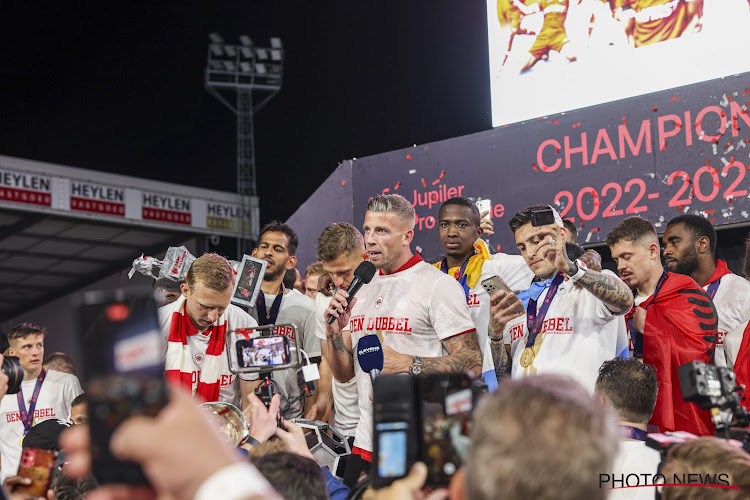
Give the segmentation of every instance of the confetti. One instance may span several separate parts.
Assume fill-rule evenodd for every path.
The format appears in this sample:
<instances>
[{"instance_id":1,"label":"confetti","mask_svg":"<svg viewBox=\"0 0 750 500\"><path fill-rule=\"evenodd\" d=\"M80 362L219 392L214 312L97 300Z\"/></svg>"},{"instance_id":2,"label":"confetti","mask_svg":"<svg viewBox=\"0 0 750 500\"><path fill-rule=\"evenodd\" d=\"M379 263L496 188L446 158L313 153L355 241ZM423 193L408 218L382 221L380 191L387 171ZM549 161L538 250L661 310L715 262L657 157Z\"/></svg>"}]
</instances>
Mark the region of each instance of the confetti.
<instances>
[{"instance_id":1,"label":"confetti","mask_svg":"<svg viewBox=\"0 0 750 500\"><path fill-rule=\"evenodd\" d=\"M498 244L496 247L497 253L501 253L502 249L501 244Z\"/></svg>"},{"instance_id":2,"label":"confetti","mask_svg":"<svg viewBox=\"0 0 750 500\"><path fill-rule=\"evenodd\" d=\"M659 149L662 151L664 151L669 143L669 141L665 141L661 148Z\"/></svg>"},{"instance_id":3,"label":"confetti","mask_svg":"<svg viewBox=\"0 0 750 500\"><path fill-rule=\"evenodd\" d=\"M572 128L574 129L580 127L581 125L581 123L579 122L572 124L571 127Z\"/></svg>"},{"instance_id":4,"label":"confetti","mask_svg":"<svg viewBox=\"0 0 750 500\"><path fill-rule=\"evenodd\" d=\"M426 183L424 179L425 178L421 178L421 182L424 188L425 186L426 188Z\"/></svg>"},{"instance_id":5,"label":"confetti","mask_svg":"<svg viewBox=\"0 0 750 500\"><path fill-rule=\"evenodd\" d=\"M413 159L412 156L407 154L406 157L407 160L411 160Z\"/></svg>"},{"instance_id":6,"label":"confetti","mask_svg":"<svg viewBox=\"0 0 750 500\"><path fill-rule=\"evenodd\" d=\"M733 204L733 200L734 202L733 198L727 198L727 203L732 204Z\"/></svg>"},{"instance_id":7,"label":"confetti","mask_svg":"<svg viewBox=\"0 0 750 500\"><path fill-rule=\"evenodd\" d=\"M654 106L651 108L653 112L654 112L658 111L658 107L656 106Z\"/></svg>"},{"instance_id":8,"label":"confetti","mask_svg":"<svg viewBox=\"0 0 750 500\"><path fill-rule=\"evenodd\" d=\"M714 218L713 217L710 221L711 224L715 224L714 223L716 219Z\"/></svg>"},{"instance_id":9,"label":"confetti","mask_svg":"<svg viewBox=\"0 0 750 500\"><path fill-rule=\"evenodd\" d=\"M439 176L440 180L441 179L443 178L445 174L445 170L441 170L441 172Z\"/></svg>"},{"instance_id":10,"label":"confetti","mask_svg":"<svg viewBox=\"0 0 750 500\"><path fill-rule=\"evenodd\" d=\"M627 124L627 120L625 115L623 115L622 120L624 126L628 125Z\"/></svg>"},{"instance_id":11,"label":"confetti","mask_svg":"<svg viewBox=\"0 0 750 500\"><path fill-rule=\"evenodd\" d=\"M410 174L415 174L417 170L416 169L412 169L407 172Z\"/></svg>"},{"instance_id":12,"label":"confetti","mask_svg":"<svg viewBox=\"0 0 750 500\"><path fill-rule=\"evenodd\" d=\"M726 114L722 109L720 115L721 118L725 118L726 116Z\"/></svg>"},{"instance_id":13,"label":"confetti","mask_svg":"<svg viewBox=\"0 0 750 500\"><path fill-rule=\"evenodd\" d=\"M675 96L669 99L670 102L674 102L680 99L680 96L678 95Z\"/></svg>"},{"instance_id":14,"label":"confetti","mask_svg":"<svg viewBox=\"0 0 750 500\"><path fill-rule=\"evenodd\" d=\"M723 187L723 185L717 181L714 181L713 183L714 187L718 187L719 188Z\"/></svg>"},{"instance_id":15,"label":"confetti","mask_svg":"<svg viewBox=\"0 0 750 500\"><path fill-rule=\"evenodd\" d=\"M549 120L555 125L559 125L560 124L557 120L553 119Z\"/></svg>"},{"instance_id":16,"label":"confetti","mask_svg":"<svg viewBox=\"0 0 750 500\"><path fill-rule=\"evenodd\" d=\"M589 231L592 233L598 232L601 229L598 227L596 227L592 229Z\"/></svg>"},{"instance_id":17,"label":"confetti","mask_svg":"<svg viewBox=\"0 0 750 500\"><path fill-rule=\"evenodd\" d=\"M421 254L423 249L419 246L417 245L415 248L416 252Z\"/></svg>"},{"instance_id":18,"label":"confetti","mask_svg":"<svg viewBox=\"0 0 750 500\"><path fill-rule=\"evenodd\" d=\"M749 87L745 89L741 95L743 97L748 94L750 93L750 87Z\"/></svg>"},{"instance_id":19,"label":"confetti","mask_svg":"<svg viewBox=\"0 0 750 500\"><path fill-rule=\"evenodd\" d=\"M685 205L679 204L677 208L678 208L678 211L682 211L684 206Z\"/></svg>"},{"instance_id":20,"label":"confetti","mask_svg":"<svg viewBox=\"0 0 750 500\"><path fill-rule=\"evenodd\" d=\"M433 186L439 183L440 183L440 179L437 179L435 180L431 183Z\"/></svg>"},{"instance_id":21,"label":"confetti","mask_svg":"<svg viewBox=\"0 0 750 500\"><path fill-rule=\"evenodd\" d=\"M711 209L707 209L709 210L704 210L704 214L714 214L715 212L715 210Z\"/></svg>"},{"instance_id":22,"label":"confetti","mask_svg":"<svg viewBox=\"0 0 750 500\"><path fill-rule=\"evenodd\" d=\"M679 131L682 127L682 123L680 121L674 120L673 119L673 124L676 128Z\"/></svg>"},{"instance_id":23,"label":"confetti","mask_svg":"<svg viewBox=\"0 0 750 500\"><path fill-rule=\"evenodd\" d=\"M560 148L556 146L555 149L555 155L558 155L559 153Z\"/></svg>"},{"instance_id":24,"label":"confetti","mask_svg":"<svg viewBox=\"0 0 750 500\"><path fill-rule=\"evenodd\" d=\"M535 173L539 171L538 170L536 164L532 162L531 164Z\"/></svg>"},{"instance_id":25,"label":"confetti","mask_svg":"<svg viewBox=\"0 0 750 500\"><path fill-rule=\"evenodd\" d=\"M340 186L343 186L341 187L345 186L346 182L346 180L342 180Z\"/></svg>"},{"instance_id":26,"label":"confetti","mask_svg":"<svg viewBox=\"0 0 750 500\"><path fill-rule=\"evenodd\" d=\"M401 183L402 182L398 181L395 186L394 189L394 191L398 190L399 186L400 188Z\"/></svg>"}]
</instances>

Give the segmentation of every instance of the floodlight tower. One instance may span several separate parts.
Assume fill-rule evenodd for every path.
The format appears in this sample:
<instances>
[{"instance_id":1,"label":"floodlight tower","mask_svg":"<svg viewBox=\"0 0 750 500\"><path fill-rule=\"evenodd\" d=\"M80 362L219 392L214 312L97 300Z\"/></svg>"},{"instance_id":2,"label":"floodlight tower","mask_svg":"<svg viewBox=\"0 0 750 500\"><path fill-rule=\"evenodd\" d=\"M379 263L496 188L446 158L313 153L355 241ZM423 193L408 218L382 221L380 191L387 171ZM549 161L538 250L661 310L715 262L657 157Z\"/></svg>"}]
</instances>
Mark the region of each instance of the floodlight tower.
<instances>
[{"instance_id":1,"label":"floodlight tower","mask_svg":"<svg viewBox=\"0 0 750 500\"><path fill-rule=\"evenodd\" d=\"M237 121L237 191L243 201L243 213L258 207L257 195L254 132L254 115L281 90L283 70L283 50L280 38L271 38L269 47L256 47L248 35L239 36L240 44L226 44L220 35L213 33L209 35L210 41L205 72L205 89L235 114ZM242 237L238 239L238 258L251 251L251 240L258 237L259 227L250 227L248 222L242 226Z\"/></svg>"}]
</instances>

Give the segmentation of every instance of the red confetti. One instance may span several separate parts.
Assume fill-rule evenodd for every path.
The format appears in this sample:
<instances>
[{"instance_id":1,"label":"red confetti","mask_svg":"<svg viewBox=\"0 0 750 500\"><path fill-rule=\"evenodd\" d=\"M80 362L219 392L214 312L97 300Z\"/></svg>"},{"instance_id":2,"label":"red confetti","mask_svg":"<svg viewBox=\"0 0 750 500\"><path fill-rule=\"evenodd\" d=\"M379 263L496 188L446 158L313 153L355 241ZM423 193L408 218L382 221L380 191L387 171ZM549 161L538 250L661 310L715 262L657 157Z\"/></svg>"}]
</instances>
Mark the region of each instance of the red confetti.
<instances>
[{"instance_id":1,"label":"red confetti","mask_svg":"<svg viewBox=\"0 0 750 500\"><path fill-rule=\"evenodd\" d=\"M714 181L713 185L716 187L720 188L724 186L720 183L716 181Z\"/></svg>"},{"instance_id":2,"label":"red confetti","mask_svg":"<svg viewBox=\"0 0 750 500\"><path fill-rule=\"evenodd\" d=\"M702 122L702 120L697 120L695 124L697 130L697 127L701 126Z\"/></svg>"},{"instance_id":3,"label":"red confetti","mask_svg":"<svg viewBox=\"0 0 750 500\"><path fill-rule=\"evenodd\" d=\"M559 125L560 124L557 120L553 119L549 120L555 125Z\"/></svg>"},{"instance_id":4,"label":"red confetti","mask_svg":"<svg viewBox=\"0 0 750 500\"><path fill-rule=\"evenodd\" d=\"M401 183L402 182L398 181L395 186L393 191L398 190L399 186L400 188Z\"/></svg>"},{"instance_id":5,"label":"red confetti","mask_svg":"<svg viewBox=\"0 0 750 500\"><path fill-rule=\"evenodd\" d=\"M706 166L709 167L711 166L710 161L708 158L706 161Z\"/></svg>"},{"instance_id":6,"label":"red confetti","mask_svg":"<svg viewBox=\"0 0 750 500\"><path fill-rule=\"evenodd\" d=\"M497 248L497 253L501 253L501 248L502 248L500 244L498 244L496 248Z\"/></svg>"},{"instance_id":7,"label":"red confetti","mask_svg":"<svg viewBox=\"0 0 750 500\"><path fill-rule=\"evenodd\" d=\"M534 170L534 172L538 172L538 170L536 164L532 162L532 164L531 164ZM750 169L750 166L749 167Z\"/></svg>"},{"instance_id":8,"label":"red confetti","mask_svg":"<svg viewBox=\"0 0 750 500\"><path fill-rule=\"evenodd\" d=\"M439 183L440 181L440 179L437 179L433 181L432 184L433 186Z\"/></svg>"},{"instance_id":9,"label":"red confetti","mask_svg":"<svg viewBox=\"0 0 750 500\"><path fill-rule=\"evenodd\" d=\"M730 157L730 163L733 163L735 161L735 157L736 156L732 155Z\"/></svg>"},{"instance_id":10,"label":"red confetti","mask_svg":"<svg viewBox=\"0 0 750 500\"><path fill-rule=\"evenodd\" d=\"M443 178L445 174L445 170L441 170L441 172L439 176L440 180L441 179Z\"/></svg>"},{"instance_id":11,"label":"red confetti","mask_svg":"<svg viewBox=\"0 0 750 500\"><path fill-rule=\"evenodd\" d=\"M715 212L715 210L711 209L707 210L704 210L704 213L707 214L714 214Z\"/></svg>"},{"instance_id":12,"label":"red confetti","mask_svg":"<svg viewBox=\"0 0 750 500\"><path fill-rule=\"evenodd\" d=\"M580 223L580 227L583 228L585 227L585 224L583 220L581 218Z\"/></svg>"},{"instance_id":13,"label":"red confetti","mask_svg":"<svg viewBox=\"0 0 750 500\"><path fill-rule=\"evenodd\" d=\"M424 179L425 178L421 178L421 182L423 185L423 187L426 187L426 183Z\"/></svg>"},{"instance_id":14,"label":"red confetti","mask_svg":"<svg viewBox=\"0 0 750 500\"><path fill-rule=\"evenodd\" d=\"M627 120L625 115L623 115L622 120L624 126L628 125L627 124Z\"/></svg>"},{"instance_id":15,"label":"red confetti","mask_svg":"<svg viewBox=\"0 0 750 500\"><path fill-rule=\"evenodd\" d=\"M339 185L343 187L344 185L345 187L346 181L347 180L342 180L341 184Z\"/></svg>"},{"instance_id":16,"label":"red confetti","mask_svg":"<svg viewBox=\"0 0 750 500\"><path fill-rule=\"evenodd\" d=\"M412 160L413 159L411 155L406 155L406 159L408 160Z\"/></svg>"},{"instance_id":17,"label":"red confetti","mask_svg":"<svg viewBox=\"0 0 750 500\"><path fill-rule=\"evenodd\" d=\"M729 96L727 96L727 99L731 102L735 101L734 100L733 97Z\"/></svg>"},{"instance_id":18,"label":"red confetti","mask_svg":"<svg viewBox=\"0 0 750 500\"><path fill-rule=\"evenodd\" d=\"M656 106L654 106L651 108L653 112L654 112L658 111L658 107Z\"/></svg>"},{"instance_id":19,"label":"red confetti","mask_svg":"<svg viewBox=\"0 0 750 500\"><path fill-rule=\"evenodd\" d=\"M743 92L741 96L743 97L748 94L750 93L750 87L746 88Z\"/></svg>"},{"instance_id":20,"label":"red confetti","mask_svg":"<svg viewBox=\"0 0 750 500\"><path fill-rule=\"evenodd\" d=\"M714 218L712 218L710 222L711 224L715 224L714 223L716 219Z\"/></svg>"},{"instance_id":21,"label":"red confetti","mask_svg":"<svg viewBox=\"0 0 750 500\"><path fill-rule=\"evenodd\" d=\"M576 123L571 125L571 129L572 127L573 129L577 128L581 126L581 123L579 122Z\"/></svg>"},{"instance_id":22,"label":"red confetti","mask_svg":"<svg viewBox=\"0 0 750 500\"><path fill-rule=\"evenodd\" d=\"M721 118L725 118L726 116L726 114L722 109L720 114Z\"/></svg>"},{"instance_id":23,"label":"red confetti","mask_svg":"<svg viewBox=\"0 0 750 500\"><path fill-rule=\"evenodd\" d=\"M684 207L681 203L677 208L678 208L678 211L682 211Z\"/></svg>"},{"instance_id":24,"label":"red confetti","mask_svg":"<svg viewBox=\"0 0 750 500\"><path fill-rule=\"evenodd\" d=\"M733 141L730 140L724 147L724 149L727 149L733 145Z\"/></svg>"},{"instance_id":25,"label":"red confetti","mask_svg":"<svg viewBox=\"0 0 750 500\"><path fill-rule=\"evenodd\" d=\"M689 199L692 199L694 196L694 187L695 186L691 187L691 190L689 194Z\"/></svg>"},{"instance_id":26,"label":"red confetti","mask_svg":"<svg viewBox=\"0 0 750 500\"><path fill-rule=\"evenodd\" d=\"M596 199L594 203L594 206L597 207L601 205L602 203L603 202L599 199Z\"/></svg>"},{"instance_id":27,"label":"red confetti","mask_svg":"<svg viewBox=\"0 0 750 500\"><path fill-rule=\"evenodd\" d=\"M680 99L680 97L681 96L677 95L675 96L671 98L670 97L670 102L674 102Z\"/></svg>"},{"instance_id":28,"label":"red confetti","mask_svg":"<svg viewBox=\"0 0 750 500\"><path fill-rule=\"evenodd\" d=\"M682 123L678 121L674 120L673 119L673 124L678 130L681 129L682 125Z\"/></svg>"},{"instance_id":29,"label":"red confetti","mask_svg":"<svg viewBox=\"0 0 750 500\"><path fill-rule=\"evenodd\" d=\"M662 147L661 146L661 151L664 151L666 148L669 142L670 141L665 141Z\"/></svg>"},{"instance_id":30,"label":"red confetti","mask_svg":"<svg viewBox=\"0 0 750 500\"><path fill-rule=\"evenodd\" d=\"M712 142L715 144L718 144L719 141L717 137L713 137L711 141Z\"/></svg>"},{"instance_id":31,"label":"red confetti","mask_svg":"<svg viewBox=\"0 0 750 500\"><path fill-rule=\"evenodd\" d=\"M559 153L560 148L559 147L555 147L555 155L558 155Z\"/></svg>"},{"instance_id":32,"label":"red confetti","mask_svg":"<svg viewBox=\"0 0 750 500\"><path fill-rule=\"evenodd\" d=\"M728 198L727 201L729 204L733 204L733 198Z\"/></svg>"},{"instance_id":33,"label":"red confetti","mask_svg":"<svg viewBox=\"0 0 750 500\"><path fill-rule=\"evenodd\" d=\"M590 233L594 233L599 231L601 229L598 227L596 227L592 229L591 228Z\"/></svg>"}]
</instances>

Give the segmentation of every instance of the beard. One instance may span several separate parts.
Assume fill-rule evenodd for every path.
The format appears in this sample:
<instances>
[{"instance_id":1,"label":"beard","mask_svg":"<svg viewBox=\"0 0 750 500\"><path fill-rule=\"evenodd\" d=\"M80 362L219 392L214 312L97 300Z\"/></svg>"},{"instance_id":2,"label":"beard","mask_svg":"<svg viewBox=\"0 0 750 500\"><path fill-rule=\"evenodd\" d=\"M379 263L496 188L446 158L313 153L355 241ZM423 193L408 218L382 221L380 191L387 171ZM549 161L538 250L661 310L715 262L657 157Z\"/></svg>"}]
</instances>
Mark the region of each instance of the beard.
<instances>
[{"instance_id":1,"label":"beard","mask_svg":"<svg viewBox=\"0 0 750 500\"><path fill-rule=\"evenodd\" d=\"M672 268L672 271L679 274L687 275L691 275L698 267L698 261L697 254L694 250L690 253L685 253L680 260L675 262Z\"/></svg>"},{"instance_id":2,"label":"beard","mask_svg":"<svg viewBox=\"0 0 750 500\"><path fill-rule=\"evenodd\" d=\"M263 280L266 281L273 281L279 278L286 270L283 264L279 264L276 268L270 270L267 268L264 275Z\"/></svg>"}]
</instances>

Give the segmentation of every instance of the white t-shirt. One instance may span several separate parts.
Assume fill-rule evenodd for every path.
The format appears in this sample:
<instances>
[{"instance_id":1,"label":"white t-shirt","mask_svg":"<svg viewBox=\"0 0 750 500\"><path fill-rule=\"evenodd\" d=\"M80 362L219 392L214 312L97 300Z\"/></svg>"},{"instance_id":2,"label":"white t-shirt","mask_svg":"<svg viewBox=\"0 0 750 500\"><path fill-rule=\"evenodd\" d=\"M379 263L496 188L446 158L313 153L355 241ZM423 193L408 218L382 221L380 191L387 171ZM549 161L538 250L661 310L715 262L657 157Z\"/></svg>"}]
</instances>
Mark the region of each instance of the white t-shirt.
<instances>
[{"instance_id":1,"label":"white t-shirt","mask_svg":"<svg viewBox=\"0 0 750 500\"><path fill-rule=\"evenodd\" d=\"M648 475L649 484L653 483L653 478L657 471L661 458L659 452L646 446L644 441L621 440L619 444L619 449L613 463L612 476L618 481L616 487L625 486L629 483L619 483L622 479L630 474L638 475L641 484L645 484L644 475ZM655 493L654 487L635 487L609 490L607 498L611 500L653 500ZM611 482L601 484L605 489L613 486ZM631 478L631 484L636 485L635 478Z\"/></svg>"},{"instance_id":2,"label":"white t-shirt","mask_svg":"<svg viewBox=\"0 0 750 500\"><path fill-rule=\"evenodd\" d=\"M493 276L498 276L516 293L529 287L534 275L522 256L500 253L492 255L490 259L486 260L483 264L480 278L472 289L471 288L467 297L467 304L469 308L472 320L476 328L480 349L483 354L487 343L490 314L490 297L481 285L482 281Z\"/></svg>"},{"instance_id":3,"label":"white t-shirt","mask_svg":"<svg viewBox=\"0 0 750 500\"><path fill-rule=\"evenodd\" d=\"M725 354L725 345L728 334L732 334L729 342L742 340L742 335L750 317L750 282L734 273L722 276L713 301L716 307L718 316L718 337L715 355L715 365L733 367L736 354L736 350L730 359ZM707 291L709 285L702 287ZM739 333L739 338L735 339Z\"/></svg>"},{"instance_id":4,"label":"white t-shirt","mask_svg":"<svg viewBox=\"0 0 750 500\"><path fill-rule=\"evenodd\" d=\"M361 414L355 437L354 446L370 452L373 450L373 419L371 395L372 385L370 375L361 369L357 358L356 347L359 339L368 334L377 334L381 339L382 344L402 354L424 357L440 357L448 354L441 342L447 338L475 331L467 305L463 289L456 280L415 256L401 269L390 275L376 275L371 282L359 291L350 322L352 344L354 353L354 370L358 389Z\"/></svg>"},{"instance_id":5,"label":"white t-shirt","mask_svg":"<svg viewBox=\"0 0 750 500\"><path fill-rule=\"evenodd\" d=\"M221 357L221 370L218 380L220 385L219 396L219 401L230 403L241 408L241 394L238 377L230 371L226 347ZM194 395L198 385L200 373L213 329L213 328L201 333L187 336L187 343L190 349L194 366L192 374L193 393ZM251 328L257 325L257 321L239 307L230 303L223 315L227 324L227 331L240 328ZM165 352L170 330L171 321L174 313L184 306L186 300L182 297L171 304L167 304L158 310L159 315L160 327L165 345ZM258 377L240 376L244 380L251 380ZM189 328L194 327L188 318Z\"/></svg>"},{"instance_id":6,"label":"white t-shirt","mask_svg":"<svg viewBox=\"0 0 750 500\"><path fill-rule=\"evenodd\" d=\"M297 326L297 333L300 339L295 339L293 328L277 328L274 333L278 335L285 335L293 341L292 349L296 349L297 341L310 358L321 356L321 347L315 336L315 325L314 321L315 303L312 299L294 289L286 291L282 299L277 318L275 324L287 324L291 323ZM289 369L274 371L272 375L274 381L278 384L289 401L299 398L304 388L305 383L301 371ZM298 400L287 407L286 411L282 411L282 415L286 419L299 418L304 416L304 400ZM270 311L272 305L277 296L265 294L266 311ZM306 362L302 353L297 353L303 366ZM282 399L282 410L285 406Z\"/></svg>"},{"instance_id":7,"label":"white t-shirt","mask_svg":"<svg viewBox=\"0 0 750 500\"><path fill-rule=\"evenodd\" d=\"M521 366L520 359L528 337L527 319L524 315L509 322L504 332L504 342L511 345L512 377L517 378L527 375L547 373L567 375L578 381L592 394L601 364L605 361L627 352L628 346L627 330L623 316L614 314L608 310L604 303L588 291L580 287L575 287L573 282L569 280L561 284L548 309L543 326L535 342L542 342L538 353L529 367L525 368ZM538 310L543 303L549 288L542 293L537 302ZM603 273L615 277L611 271L605 269Z\"/></svg>"},{"instance_id":8,"label":"white t-shirt","mask_svg":"<svg viewBox=\"0 0 750 500\"><path fill-rule=\"evenodd\" d=\"M345 436L352 437L355 435L357 425L359 421L360 415L357 386L355 378L343 383L332 377L332 393L334 405L334 427ZM316 311L315 314L315 335L321 342L326 343L325 326L326 328L324 313L330 304L331 298L322 293L318 293L315 300Z\"/></svg>"},{"instance_id":9,"label":"white t-shirt","mask_svg":"<svg viewBox=\"0 0 750 500\"><path fill-rule=\"evenodd\" d=\"M40 391L34 412L32 426L49 419L57 419L68 420L70 415L70 407L73 400L83 392L78 378L73 375L48 369ZM17 394L10 394L3 397L0 403L0 476L3 480L10 476L16 475L21 457L21 441L24 435L24 426L20 415L17 398ZM27 411L36 385L37 379L22 382L22 392Z\"/></svg>"}]
</instances>

